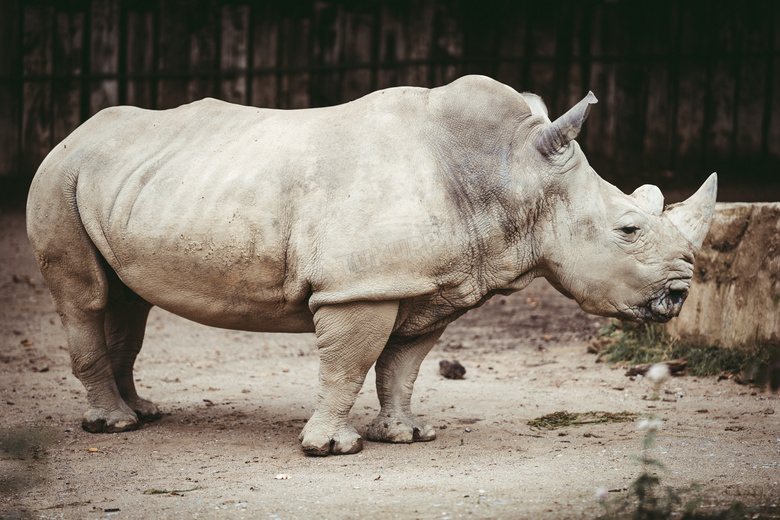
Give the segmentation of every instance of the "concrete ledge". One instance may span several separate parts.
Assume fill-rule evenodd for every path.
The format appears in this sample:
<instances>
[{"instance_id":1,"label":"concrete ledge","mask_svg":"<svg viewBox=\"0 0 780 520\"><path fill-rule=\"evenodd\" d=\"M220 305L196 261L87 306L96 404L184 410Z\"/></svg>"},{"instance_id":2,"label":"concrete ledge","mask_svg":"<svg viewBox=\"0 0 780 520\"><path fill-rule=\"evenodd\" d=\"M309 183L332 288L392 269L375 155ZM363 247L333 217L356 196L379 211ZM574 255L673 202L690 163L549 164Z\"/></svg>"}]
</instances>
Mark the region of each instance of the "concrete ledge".
<instances>
[{"instance_id":1,"label":"concrete ledge","mask_svg":"<svg viewBox=\"0 0 780 520\"><path fill-rule=\"evenodd\" d=\"M716 208L711 229L695 262L695 271L690 293L679 316L668 323L665 328L670 335L684 339L699 340L728 347L751 346L757 342L780 342L780 203L718 203Z\"/></svg>"}]
</instances>

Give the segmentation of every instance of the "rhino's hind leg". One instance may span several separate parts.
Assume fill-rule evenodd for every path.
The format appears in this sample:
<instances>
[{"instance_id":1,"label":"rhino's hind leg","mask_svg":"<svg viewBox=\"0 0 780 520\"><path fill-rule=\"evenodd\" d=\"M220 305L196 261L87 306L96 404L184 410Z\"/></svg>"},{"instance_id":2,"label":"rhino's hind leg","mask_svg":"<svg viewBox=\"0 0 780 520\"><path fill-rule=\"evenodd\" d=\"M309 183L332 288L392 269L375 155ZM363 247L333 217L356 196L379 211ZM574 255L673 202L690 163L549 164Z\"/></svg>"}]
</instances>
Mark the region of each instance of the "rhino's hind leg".
<instances>
[{"instance_id":1,"label":"rhino's hind leg","mask_svg":"<svg viewBox=\"0 0 780 520\"><path fill-rule=\"evenodd\" d=\"M391 339L377 361L376 366L377 391L381 406L381 411L367 429L367 436L369 440L398 443L410 443L416 441L429 441L435 439L436 433L432 426L414 416L411 410L411 399L414 383L417 377L421 363L443 332L443 328L414 339Z\"/></svg>"},{"instance_id":2,"label":"rhino's hind leg","mask_svg":"<svg viewBox=\"0 0 780 520\"><path fill-rule=\"evenodd\" d=\"M29 239L45 281L51 292L53 302L65 328L73 372L86 388L89 406L82 421L83 429L92 432L113 432L129 430L138 427L137 415L122 399L114 377L105 337L105 320L109 297L109 283L105 263L83 227L75 203L73 179L63 187L46 176L58 174L54 169L38 173L33 183L28 201L27 224Z\"/></svg>"},{"instance_id":3,"label":"rhino's hind leg","mask_svg":"<svg viewBox=\"0 0 780 520\"><path fill-rule=\"evenodd\" d=\"M137 414L123 401L116 383L108 350L104 331L108 293L108 284L99 258L89 247L85 250L74 247L68 254L54 256L58 252L51 250L36 252L55 305L66 331L73 374L81 381L86 390L89 407L82 420L82 427L89 432L116 432L134 429L138 426Z\"/></svg>"},{"instance_id":4,"label":"rhino's hind leg","mask_svg":"<svg viewBox=\"0 0 780 520\"><path fill-rule=\"evenodd\" d=\"M161 415L155 404L138 396L133 378L133 367L143 342L147 318L152 305L138 296L120 281L111 270L109 276L110 291L105 320L105 337L112 369L120 395L127 405L135 412L141 421L147 422L159 419Z\"/></svg>"},{"instance_id":5,"label":"rhino's hind leg","mask_svg":"<svg viewBox=\"0 0 780 520\"><path fill-rule=\"evenodd\" d=\"M345 454L359 452L362 448L362 439L355 429L347 423L348 415L364 382L366 374L383 349L391 333L397 315L398 301L386 302L360 302L323 306L316 311L314 317L320 361L318 398L316 410L299 436L304 451L312 455Z\"/></svg>"}]
</instances>

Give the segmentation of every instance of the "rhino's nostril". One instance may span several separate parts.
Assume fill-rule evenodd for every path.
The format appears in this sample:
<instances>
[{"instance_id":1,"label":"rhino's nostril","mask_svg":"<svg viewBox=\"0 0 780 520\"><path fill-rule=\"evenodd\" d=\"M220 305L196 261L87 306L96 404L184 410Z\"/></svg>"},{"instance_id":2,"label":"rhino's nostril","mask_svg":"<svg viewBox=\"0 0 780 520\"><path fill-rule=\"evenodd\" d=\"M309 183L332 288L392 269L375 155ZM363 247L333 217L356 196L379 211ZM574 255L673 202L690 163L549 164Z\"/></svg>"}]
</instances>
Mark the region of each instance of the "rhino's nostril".
<instances>
[{"instance_id":1,"label":"rhino's nostril","mask_svg":"<svg viewBox=\"0 0 780 520\"><path fill-rule=\"evenodd\" d=\"M687 290L669 290L668 297L671 303L675 306L681 305L684 301L687 296L688 292Z\"/></svg>"}]
</instances>

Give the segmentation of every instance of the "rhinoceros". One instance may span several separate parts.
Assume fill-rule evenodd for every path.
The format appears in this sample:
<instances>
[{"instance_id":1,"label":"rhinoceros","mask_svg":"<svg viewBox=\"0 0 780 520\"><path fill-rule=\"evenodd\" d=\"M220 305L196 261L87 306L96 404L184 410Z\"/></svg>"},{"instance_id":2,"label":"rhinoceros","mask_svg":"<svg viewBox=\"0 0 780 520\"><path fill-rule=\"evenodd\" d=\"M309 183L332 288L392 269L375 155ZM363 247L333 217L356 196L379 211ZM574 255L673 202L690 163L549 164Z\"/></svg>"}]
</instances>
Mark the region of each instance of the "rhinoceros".
<instances>
[{"instance_id":1,"label":"rhinoceros","mask_svg":"<svg viewBox=\"0 0 780 520\"><path fill-rule=\"evenodd\" d=\"M440 88L392 87L335 107L294 110L260 109L207 99L162 112L122 106L104 109L79 127L46 157L32 182L27 209L28 237L67 333L73 372L86 388L89 406L81 424L88 432L122 432L161 415L156 405L136 394L132 367L142 344L147 316L153 305L208 326L264 332L315 332L320 361L317 405L299 437L304 452L316 455L355 453L362 448L362 437L346 420L369 369L374 363L381 411L365 432L370 440L404 443L435 439L434 427L411 413L411 395L421 362L450 322L495 295L520 291L536 277L544 277L589 313L639 321L665 321L677 315L690 287L694 256L708 230L717 191L714 173L688 201L665 208L660 189L646 184L628 196L600 178L590 166L575 139L596 97L591 93L554 122L541 99L482 76L466 76Z\"/></svg>"}]
</instances>

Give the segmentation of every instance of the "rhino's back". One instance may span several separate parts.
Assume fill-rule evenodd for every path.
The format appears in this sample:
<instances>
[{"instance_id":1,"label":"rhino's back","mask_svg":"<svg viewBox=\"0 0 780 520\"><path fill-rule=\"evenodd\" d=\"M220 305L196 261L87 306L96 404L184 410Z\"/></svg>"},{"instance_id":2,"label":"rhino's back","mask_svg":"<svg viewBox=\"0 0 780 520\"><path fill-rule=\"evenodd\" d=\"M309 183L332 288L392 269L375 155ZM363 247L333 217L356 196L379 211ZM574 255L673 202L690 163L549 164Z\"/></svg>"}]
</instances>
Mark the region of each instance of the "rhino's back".
<instances>
[{"instance_id":1,"label":"rhino's back","mask_svg":"<svg viewBox=\"0 0 780 520\"><path fill-rule=\"evenodd\" d=\"M321 109L286 111L239 106L211 99L207 99L167 111L151 111L128 107L107 108L72 134L78 156L74 157L79 177L78 199L81 211L109 226L108 233L125 233L128 226L166 225L193 216L192 223L231 220L236 209L277 213L290 197L301 195L309 197L332 196L360 180L389 185L393 181L381 175L382 164L395 163L386 169L396 175L403 172L404 161L414 164L425 152L420 148L425 145L411 135L414 131L403 123L403 115L379 109L364 99L354 103ZM153 213L151 222L146 220L149 210ZM417 144L407 148L405 142Z\"/></svg>"},{"instance_id":2,"label":"rhino's back","mask_svg":"<svg viewBox=\"0 0 780 520\"><path fill-rule=\"evenodd\" d=\"M237 106L206 99L174 110L158 112L122 107L103 111L62 143L74 151L64 162L78 174L77 203L83 224L99 250L126 283L148 301L194 320L214 325L248 329L258 315L285 323L293 314L302 322L310 322L309 296L321 292L321 301L401 297L432 291L436 285L422 272L409 272L409 279L388 274L408 259L408 252L387 260L387 275L371 271L376 266L360 264L361 259L410 236L429 240L432 214L447 210L431 171L436 168L421 138L412 131L425 125L407 123L415 117L414 101L395 111L365 101L325 109L280 111ZM419 95L416 89L410 89L411 98ZM281 324L273 330L289 330ZM270 329L266 323L255 328Z\"/></svg>"}]
</instances>

